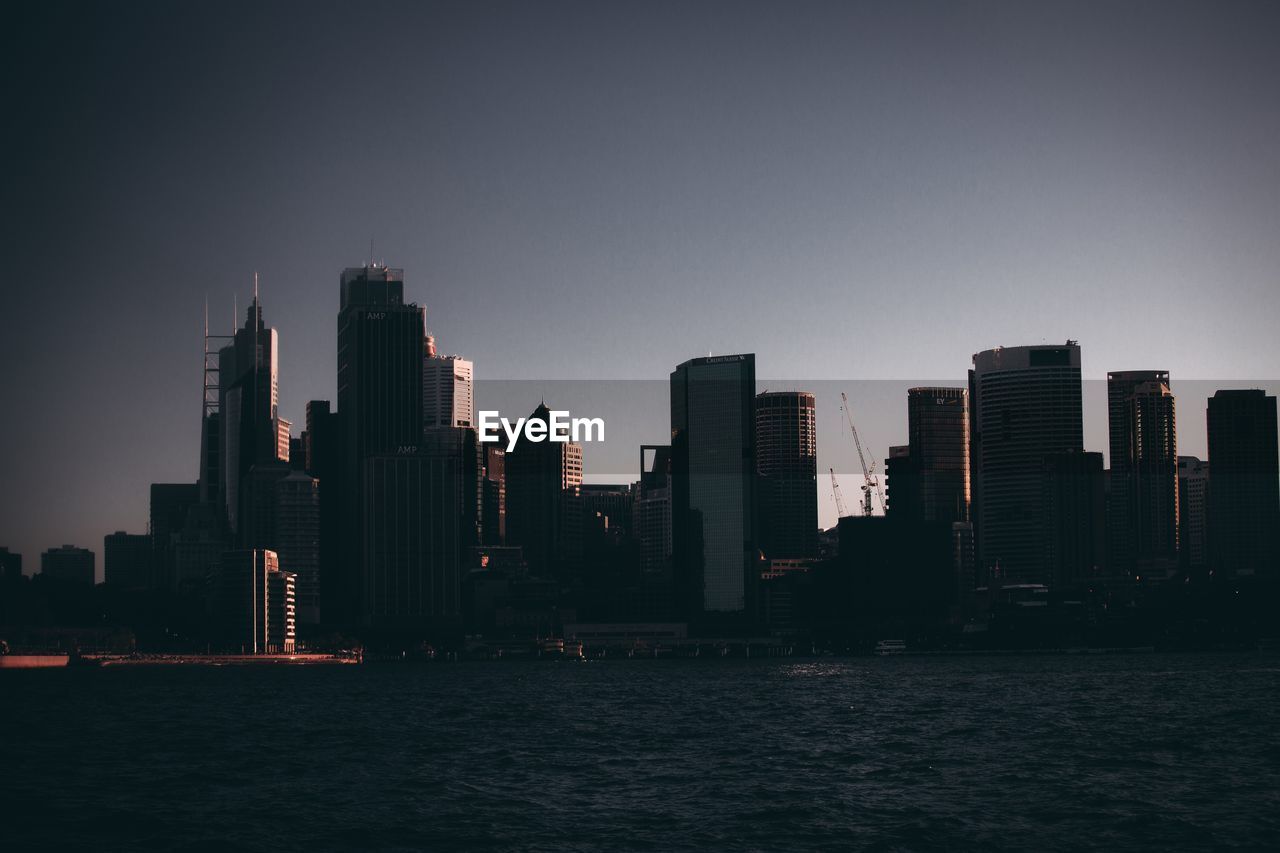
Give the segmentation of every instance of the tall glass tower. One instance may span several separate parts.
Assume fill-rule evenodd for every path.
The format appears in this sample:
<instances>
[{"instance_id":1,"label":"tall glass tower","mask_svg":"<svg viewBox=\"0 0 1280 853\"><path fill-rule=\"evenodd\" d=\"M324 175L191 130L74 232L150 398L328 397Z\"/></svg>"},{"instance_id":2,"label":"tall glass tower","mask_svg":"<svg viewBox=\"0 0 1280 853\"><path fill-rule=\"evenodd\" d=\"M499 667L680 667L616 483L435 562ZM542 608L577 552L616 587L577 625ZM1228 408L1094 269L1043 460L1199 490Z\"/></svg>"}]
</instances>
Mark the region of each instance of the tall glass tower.
<instances>
[{"instance_id":1,"label":"tall glass tower","mask_svg":"<svg viewBox=\"0 0 1280 853\"><path fill-rule=\"evenodd\" d=\"M758 577L758 555L754 514L756 465L754 442L755 366L753 353L692 359L678 366L670 375L672 450L672 536L673 560L683 605L693 618L705 614L735 614L750 622Z\"/></svg>"}]
</instances>

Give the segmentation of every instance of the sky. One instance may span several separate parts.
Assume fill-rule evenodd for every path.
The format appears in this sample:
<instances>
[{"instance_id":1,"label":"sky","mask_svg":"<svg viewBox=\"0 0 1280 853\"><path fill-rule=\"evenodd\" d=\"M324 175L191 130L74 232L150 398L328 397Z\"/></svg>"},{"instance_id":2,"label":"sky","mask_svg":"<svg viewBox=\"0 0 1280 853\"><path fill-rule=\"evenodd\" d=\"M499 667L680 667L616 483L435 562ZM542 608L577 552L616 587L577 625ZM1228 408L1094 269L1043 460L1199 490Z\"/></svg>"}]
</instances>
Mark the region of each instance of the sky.
<instances>
[{"instance_id":1,"label":"sky","mask_svg":"<svg viewBox=\"0 0 1280 853\"><path fill-rule=\"evenodd\" d=\"M199 440L201 337L206 298L215 332L227 332L259 272L266 320L281 331L281 412L300 426L307 399L334 397L339 273L373 258L405 270L408 297L423 304L440 349L472 358L481 379L665 379L676 363L705 353L755 352L761 380L962 380L973 353L993 346L1080 340L1086 378L1121 369L1168 369L1174 377L1250 387L1280 376L1280 50L1280 5L1242 2L953 2L143 3L9 5L0 33L6 113L0 251L5 281L0 333L0 544L21 552L29 574L47 546L77 543L100 552L104 533L146 529L148 483L193 481ZM877 456L905 438L905 403L865 414ZM1202 422L1203 399L1179 404ZM819 423L820 444L840 425Z\"/></svg>"}]
</instances>

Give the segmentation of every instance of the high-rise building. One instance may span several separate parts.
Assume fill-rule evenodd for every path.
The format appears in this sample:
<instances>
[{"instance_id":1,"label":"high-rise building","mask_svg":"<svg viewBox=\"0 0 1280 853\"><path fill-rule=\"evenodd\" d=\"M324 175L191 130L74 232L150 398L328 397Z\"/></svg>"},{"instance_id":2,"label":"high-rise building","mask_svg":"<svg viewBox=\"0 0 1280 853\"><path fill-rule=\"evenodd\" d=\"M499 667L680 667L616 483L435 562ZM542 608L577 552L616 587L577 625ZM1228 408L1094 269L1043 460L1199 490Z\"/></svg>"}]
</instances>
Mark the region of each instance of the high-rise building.
<instances>
[{"instance_id":1,"label":"high-rise building","mask_svg":"<svg viewBox=\"0 0 1280 853\"><path fill-rule=\"evenodd\" d=\"M274 484L273 499L272 540L281 568L295 577L296 613L297 621L306 624L318 624L321 620L320 552L321 518L320 489L319 480L301 471L294 470Z\"/></svg>"},{"instance_id":2,"label":"high-rise building","mask_svg":"<svg viewBox=\"0 0 1280 853\"><path fill-rule=\"evenodd\" d=\"M755 443L758 478L758 543L761 551L770 559L816 557L818 532L815 397L809 392L765 392L755 397Z\"/></svg>"},{"instance_id":3,"label":"high-rise building","mask_svg":"<svg viewBox=\"0 0 1280 853\"><path fill-rule=\"evenodd\" d=\"M908 422L909 454L916 504L911 513L925 521L968 522L970 501L968 392L964 388L942 387L916 387L908 390Z\"/></svg>"},{"instance_id":4,"label":"high-rise building","mask_svg":"<svg viewBox=\"0 0 1280 853\"><path fill-rule=\"evenodd\" d=\"M745 628L754 616L759 560L754 512L756 475L755 430L755 354L738 354L693 359L678 366L670 377L672 446L672 510L673 562L681 603L692 619L705 615L737 617Z\"/></svg>"},{"instance_id":5,"label":"high-rise building","mask_svg":"<svg viewBox=\"0 0 1280 853\"><path fill-rule=\"evenodd\" d=\"M1073 587L1106 573L1105 528L1106 511L1102 453L1068 450L1045 456L1042 469L1044 550L1047 575L1042 582L1052 587Z\"/></svg>"},{"instance_id":6,"label":"high-rise building","mask_svg":"<svg viewBox=\"0 0 1280 853\"><path fill-rule=\"evenodd\" d=\"M344 549L343 544L347 518L344 514L346 499L342 486L344 447L340 430L340 418L331 409L329 401L314 400L307 403L305 440L306 472L318 481L320 529L319 538L319 586L331 606L322 608L321 615L325 623L341 624L344 620L349 621L352 614L344 610L340 602L344 590L354 572L343 572Z\"/></svg>"},{"instance_id":7,"label":"high-rise building","mask_svg":"<svg viewBox=\"0 0 1280 853\"><path fill-rule=\"evenodd\" d=\"M473 363L457 355L436 355L434 338L428 335L426 339L423 369L423 423L425 427L473 427Z\"/></svg>"},{"instance_id":8,"label":"high-rise building","mask_svg":"<svg viewBox=\"0 0 1280 853\"><path fill-rule=\"evenodd\" d=\"M294 580L291 573L281 571L276 553L268 549L250 549L224 552L217 564L213 603L214 611L222 628L223 644L229 650L244 654L289 654L295 651L295 617Z\"/></svg>"},{"instance_id":9,"label":"high-rise building","mask_svg":"<svg viewBox=\"0 0 1280 853\"><path fill-rule=\"evenodd\" d=\"M998 348L974 354L970 376L971 470L976 498L976 535L980 572L1002 583L1048 583L1051 574L1044 548L1047 521L1043 500L1042 466L1046 456L1083 448L1080 348L1073 340L1064 344Z\"/></svg>"},{"instance_id":10,"label":"high-rise building","mask_svg":"<svg viewBox=\"0 0 1280 853\"><path fill-rule=\"evenodd\" d=\"M41 554L41 575L48 579L63 582L92 586L96 583L96 567L95 556L92 551L72 545L64 545L59 548L52 548Z\"/></svg>"},{"instance_id":11,"label":"high-rise building","mask_svg":"<svg viewBox=\"0 0 1280 853\"><path fill-rule=\"evenodd\" d=\"M453 460L459 473L459 504L456 513L460 526L458 538L461 548L469 548L482 544L483 536L483 506L484 452L476 430L470 427L438 426L424 426L422 451L425 455Z\"/></svg>"},{"instance_id":12,"label":"high-rise building","mask_svg":"<svg viewBox=\"0 0 1280 853\"><path fill-rule=\"evenodd\" d=\"M910 446L906 445L898 445L889 447L889 453L884 462L885 497L886 501L885 513L896 518L909 519L919 519L922 513L919 492L919 485L912 462Z\"/></svg>"},{"instance_id":13,"label":"high-rise building","mask_svg":"<svg viewBox=\"0 0 1280 853\"><path fill-rule=\"evenodd\" d=\"M545 441L531 442L522 436L511 450L505 454L507 543L522 547L530 573L536 576L568 580L577 570L581 544L581 521L578 495L582 480L582 447L575 443ZM528 418L549 424L550 411L543 401Z\"/></svg>"},{"instance_id":14,"label":"high-rise building","mask_svg":"<svg viewBox=\"0 0 1280 853\"><path fill-rule=\"evenodd\" d=\"M398 455L383 454L367 457L363 463L363 507L360 563L362 567L359 622L365 626L398 631L443 631L452 629L460 616L460 549L459 545L461 474L457 460L448 456L434 457L413 453Z\"/></svg>"},{"instance_id":15,"label":"high-rise building","mask_svg":"<svg viewBox=\"0 0 1280 853\"><path fill-rule=\"evenodd\" d=\"M219 405L223 450L221 455L222 489L226 518L231 531L238 537L250 502L248 482L250 471L255 465L287 461L287 422L284 426L284 445L280 444L282 427L278 411L278 336L276 330L265 325L261 305L256 296L247 311L244 326L236 331L232 341L218 352Z\"/></svg>"},{"instance_id":16,"label":"high-rise building","mask_svg":"<svg viewBox=\"0 0 1280 853\"><path fill-rule=\"evenodd\" d=\"M151 581L151 562L153 551L151 537L145 534L130 534L120 531L104 536L104 582L116 587L137 589L149 587Z\"/></svg>"},{"instance_id":17,"label":"high-rise building","mask_svg":"<svg viewBox=\"0 0 1280 853\"><path fill-rule=\"evenodd\" d=\"M1177 570L1178 512L1175 401L1169 386L1169 374L1165 371L1108 372L1108 399L1111 493L1107 517L1108 569L1115 574L1156 579L1168 577Z\"/></svg>"},{"instance_id":18,"label":"high-rise building","mask_svg":"<svg viewBox=\"0 0 1280 853\"><path fill-rule=\"evenodd\" d=\"M1261 390L1218 390L1208 401L1207 417L1209 460L1212 472L1212 489L1209 504L1209 540L1212 568L1218 576L1252 576L1274 574L1277 570L1277 539L1280 529L1280 468L1278 464L1276 399Z\"/></svg>"},{"instance_id":19,"label":"high-rise building","mask_svg":"<svg viewBox=\"0 0 1280 853\"><path fill-rule=\"evenodd\" d=\"M1208 463L1191 456L1178 456L1179 543L1179 560L1184 576L1203 575L1209 564L1208 530L1209 526L1210 474Z\"/></svg>"},{"instance_id":20,"label":"high-rise building","mask_svg":"<svg viewBox=\"0 0 1280 853\"><path fill-rule=\"evenodd\" d=\"M389 601L398 589L383 583L384 577L397 577L387 560L402 559L419 568L427 559L424 552L436 544L426 539L412 539L413 553L396 556L393 549L406 543L398 538L402 533L376 519L375 507L389 519L412 520L411 507L423 508L422 487L398 488L377 495L368 489L384 486L397 469L378 459L419 456L422 443L422 382L425 311L420 305L404 303L404 271L373 264L343 271L338 322L338 433L341 443L337 476L322 481L322 491L339 496L339 556L334 565L337 577L332 588L325 577L326 619L338 624L362 624L375 628L400 612L421 612L421 603ZM419 483L425 462L405 462ZM412 528L419 532L430 530L427 519L418 519Z\"/></svg>"}]
</instances>

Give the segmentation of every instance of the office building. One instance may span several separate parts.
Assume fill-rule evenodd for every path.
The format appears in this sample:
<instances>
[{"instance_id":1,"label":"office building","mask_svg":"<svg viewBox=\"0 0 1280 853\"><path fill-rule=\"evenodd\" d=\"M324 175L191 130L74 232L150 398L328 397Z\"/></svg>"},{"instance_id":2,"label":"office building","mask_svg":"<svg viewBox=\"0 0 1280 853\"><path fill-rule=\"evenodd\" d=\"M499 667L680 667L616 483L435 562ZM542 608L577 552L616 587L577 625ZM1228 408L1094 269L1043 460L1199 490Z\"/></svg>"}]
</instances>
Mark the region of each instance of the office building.
<instances>
[{"instance_id":1,"label":"office building","mask_svg":"<svg viewBox=\"0 0 1280 853\"><path fill-rule=\"evenodd\" d=\"M409 508L394 503L401 499L422 507L421 491L399 489L376 495L367 491L371 483L382 484L387 465L370 459L418 455L422 441L422 375L424 356L424 308L404 301L404 271L375 264L345 270L340 279L340 309L338 319L338 430L341 444L337 476L322 480L322 492L336 493L339 501L339 555L334 565L337 577L333 586L322 576L326 599L326 620L338 624L370 624L403 608L407 612L420 612L422 603L388 601L397 590L382 583L383 576L396 577L396 571L388 568L398 532L375 519L375 507L389 518L410 519ZM422 559L421 550L433 545L422 540L406 558L417 568ZM414 520L412 529L422 532L427 519ZM423 463L407 463L420 469Z\"/></svg>"},{"instance_id":2,"label":"office building","mask_svg":"<svg viewBox=\"0 0 1280 853\"><path fill-rule=\"evenodd\" d=\"M1191 456L1178 456L1179 541L1179 561L1184 577L1203 576L1209 563L1208 529L1209 525L1210 475L1208 463Z\"/></svg>"},{"instance_id":3,"label":"office building","mask_svg":"<svg viewBox=\"0 0 1280 853\"><path fill-rule=\"evenodd\" d=\"M219 350L218 361L219 405L223 449L221 454L222 492L227 522L233 535L239 537L250 498L247 483L249 473L254 466L287 460L288 425L281 422L278 411L278 336L276 330L265 325L261 305L256 294L246 313L245 325L236 331L231 343Z\"/></svg>"},{"instance_id":4,"label":"office building","mask_svg":"<svg viewBox=\"0 0 1280 853\"><path fill-rule=\"evenodd\" d=\"M1209 540L1212 568L1216 575L1228 577L1275 576L1277 557L1276 541L1280 525L1280 471L1278 467L1276 398L1260 390L1218 390L1208 401L1207 417L1209 462L1212 473L1212 489L1209 504Z\"/></svg>"},{"instance_id":5,"label":"office building","mask_svg":"<svg viewBox=\"0 0 1280 853\"><path fill-rule=\"evenodd\" d=\"M200 502L200 485L183 483L170 484L158 483L150 486L149 523L153 549L151 586L160 589L173 589L176 583L175 548L177 538L185 526L190 509Z\"/></svg>"},{"instance_id":6,"label":"office building","mask_svg":"<svg viewBox=\"0 0 1280 853\"><path fill-rule=\"evenodd\" d=\"M634 533L639 545L640 600L638 604L641 619L672 619L676 611L674 594L672 557L671 446L641 446L641 470L633 512Z\"/></svg>"},{"instance_id":7,"label":"office building","mask_svg":"<svg viewBox=\"0 0 1280 853\"><path fill-rule=\"evenodd\" d=\"M215 614L222 630L223 647L228 651L243 654L292 654L295 650L295 607L293 579L290 573L281 571L276 553L268 549L249 549L223 552L217 563L213 602Z\"/></svg>"},{"instance_id":8,"label":"office building","mask_svg":"<svg viewBox=\"0 0 1280 853\"><path fill-rule=\"evenodd\" d=\"M755 397L755 443L758 480L758 543L760 549L768 559L816 557L818 532L815 397L809 392L765 392Z\"/></svg>"},{"instance_id":9,"label":"office building","mask_svg":"<svg viewBox=\"0 0 1280 853\"><path fill-rule=\"evenodd\" d=\"M151 537L145 534L130 534L120 531L104 536L104 582L113 586L123 588L139 589L149 587L151 580L151 563L153 552Z\"/></svg>"},{"instance_id":10,"label":"office building","mask_svg":"<svg viewBox=\"0 0 1280 853\"><path fill-rule=\"evenodd\" d=\"M321 518L320 481L302 471L293 470L274 484L272 512L272 542L282 570L292 576L295 587L296 617L298 622L311 625L321 622L320 550Z\"/></svg>"},{"instance_id":11,"label":"office building","mask_svg":"<svg viewBox=\"0 0 1280 853\"><path fill-rule=\"evenodd\" d=\"M914 482L913 505L909 513L923 521L968 522L970 501L968 392L964 388L942 387L916 387L908 390L908 431L911 478Z\"/></svg>"},{"instance_id":12,"label":"office building","mask_svg":"<svg viewBox=\"0 0 1280 853\"><path fill-rule=\"evenodd\" d=\"M456 355L436 355L434 337L427 335L423 368L423 423L425 427L473 427L473 363Z\"/></svg>"},{"instance_id":13,"label":"office building","mask_svg":"<svg viewBox=\"0 0 1280 853\"><path fill-rule=\"evenodd\" d=\"M44 578L55 581L91 586L96 584L96 565L95 554L90 550L70 545L64 545L59 548L52 548L41 554L41 574Z\"/></svg>"},{"instance_id":14,"label":"office building","mask_svg":"<svg viewBox=\"0 0 1280 853\"><path fill-rule=\"evenodd\" d=\"M1176 572L1178 561L1178 493L1175 405L1167 371L1126 371L1108 373L1108 401L1111 491L1107 522L1108 562L1111 573L1132 577L1167 578Z\"/></svg>"},{"instance_id":15,"label":"office building","mask_svg":"<svg viewBox=\"0 0 1280 853\"><path fill-rule=\"evenodd\" d=\"M1063 344L997 348L974 354L970 380L971 467L976 495L975 530L980 571L1002 583L1047 583L1051 574L1044 547L1047 520L1043 500L1042 467L1046 456L1083 448L1080 348L1073 340Z\"/></svg>"},{"instance_id":16,"label":"office building","mask_svg":"<svg viewBox=\"0 0 1280 853\"><path fill-rule=\"evenodd\" d=\"M1053 588L1073 588L1106 574L1105 537L1106 511L1102 453L1070 450L1046 455L1042 467L1044 558L1047 572L1042 582Z\"/></svg>"},{"instance_id":17,"label":"office building","mask_svg":"<svg viewBox=\"0 0 1280 853\"><path fill-rule=\"evenodd\" d=\"M673 563L681 604L692 620L709 614L714 622L730 627L734 621L746 629L754 616L759 560L754 513L756 472L755 433L755 361L753 353L692 359L678 366L670 377L671 405L672 533Z\"/></svg>"},{"instance_id":18,"label":"office building","mask_svg":"<svg viewBox=\"0 0 1280 853\"><path fill-rule=\"evenodd\" d=\"M568 580L579 570L578 560L581 555L581 520L578 499L582 478L582 447L575 443L543 441L531 443L522 436L505 456L507 543L522 547L530 573L536 576ZM549 421L550 410L543 401L528 417L532 420Z\"/></svg>"},{"instance_id":19,"label":"office building","mask_svg":"<svg viewBox=\"0 0 1280 853\"><path fill-rule=\"evenodd\" d=\"M415 454L367 456L362 465L364 505L362 520L360 563L362 567L359 622L364 626L393 631L447 631L456 627L460 614L460 576L459 515L462 472L456 459Z\"/></svg>"}]
</instances>

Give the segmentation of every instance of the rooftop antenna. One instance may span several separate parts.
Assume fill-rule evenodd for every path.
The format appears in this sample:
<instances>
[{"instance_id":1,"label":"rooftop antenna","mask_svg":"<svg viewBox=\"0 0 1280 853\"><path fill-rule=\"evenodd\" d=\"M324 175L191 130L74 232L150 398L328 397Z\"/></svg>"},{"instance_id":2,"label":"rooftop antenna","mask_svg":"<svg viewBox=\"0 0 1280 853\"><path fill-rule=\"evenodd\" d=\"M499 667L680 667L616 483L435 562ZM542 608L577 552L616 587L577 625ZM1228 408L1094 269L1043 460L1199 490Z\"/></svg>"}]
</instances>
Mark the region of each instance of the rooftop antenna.
<instances>
[{"instance_id":1,"label":"rooftop antenna","mask_svg":"<svg viewBox=\"0 0 1280 853\"><path fill-rule=\"evenodd\" d=\"M374 264L374 239L371 235L370 240L369 267L372 268Z\"/></svg>"}]
</instances>

